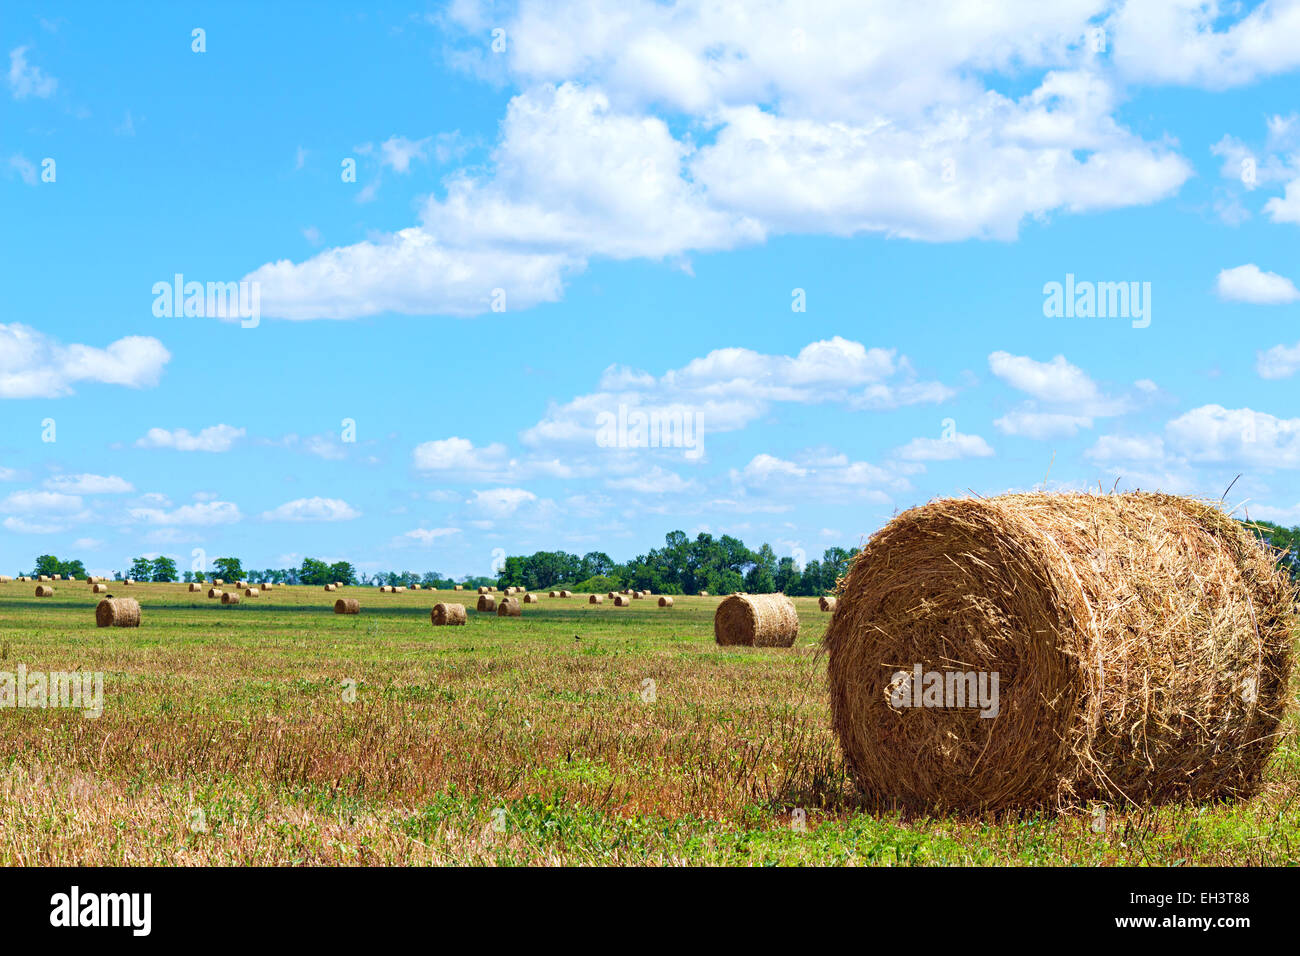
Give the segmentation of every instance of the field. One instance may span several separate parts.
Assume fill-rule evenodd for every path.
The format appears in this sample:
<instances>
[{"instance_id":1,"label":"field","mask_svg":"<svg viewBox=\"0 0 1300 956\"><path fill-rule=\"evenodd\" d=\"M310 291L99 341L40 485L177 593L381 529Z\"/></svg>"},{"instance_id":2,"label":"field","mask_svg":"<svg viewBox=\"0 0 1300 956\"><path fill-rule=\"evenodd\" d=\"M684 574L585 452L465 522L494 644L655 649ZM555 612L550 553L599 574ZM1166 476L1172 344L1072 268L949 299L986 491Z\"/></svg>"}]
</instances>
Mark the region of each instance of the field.
<instances>
[{"instance_id":1,"label":"field","mask_svg":"<svg viewBox=\"0 0 1300 956\"><path fill-rule=\"evenodd\" d=\"M798 600L801 640L791 649L719 648L711 635L716 598L679 597L671 610L640 599L627 609L545 597L516 620L471 612L467 627L432 628L428 610L440 599L473 604L473 595L423 591L383 596L371 588L279 588L230 608L174 585L112 585L114 596L136 596L145 610L140 629L96 629L89 584L62 582L52 598L36 599L27 583L0 584L0 670L104 672L103 714L95 720L68 709L0 710L0 864L409 864L894 865L921 864L1292 864L1300 862L1300 754L1291 735L1275 755L1265 792L1242 804L1108 811L1100 828L1093 812L907 818L857 798L830 730L819 643L828 618L811 598ZM333 615L336 597L360 598L360 616Z\"/></svg>"}]
</instances>

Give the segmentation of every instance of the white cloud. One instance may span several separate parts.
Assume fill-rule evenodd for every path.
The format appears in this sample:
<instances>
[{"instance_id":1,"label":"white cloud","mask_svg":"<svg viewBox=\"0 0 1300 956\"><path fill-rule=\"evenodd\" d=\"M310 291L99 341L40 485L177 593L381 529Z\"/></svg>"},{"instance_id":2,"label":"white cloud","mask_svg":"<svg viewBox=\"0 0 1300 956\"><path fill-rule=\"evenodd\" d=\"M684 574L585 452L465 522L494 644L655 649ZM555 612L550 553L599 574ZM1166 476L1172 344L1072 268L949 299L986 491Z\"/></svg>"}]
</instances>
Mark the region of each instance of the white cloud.
<instances>
[{"instance_id":1,"label":"white cloud","mask_svg":"<svg viewBox=\"0 0 1300 956\"><path fill-rule=\"evenodd\" d=\"M170 448L180 451L226 452L233 446L234 442L245 435L245 429L222 424L202 429L198 434L192 434L186 429L182 428L169 431L161 428L152 428L140 439L135 443L138 448Z\"/></svg>"},{"instance_id":2,"label":"white cloud","mask_svg":"<svg viewBox=\"0 0 1300 956\"><path fill-rule=\"evenodd\" d=\"M994 420L994 425L1006 435L1039 439L1045 439L1055 437L1070 437L1076 435L1080 429L1087 429L1094 425L1091 417L1059 412L1043 412L1028 410L1012 411Z\"/></svg>"},{"instance_id":3,"label":"white cloud","mask_svg":"<svg viewBox=\"0 0 1300 956\"><path fill-rule=\"evenodd\" d=\"M485 476L498 476L511 465L506 447L498 442L484 447L475 447L470 440L454 436L449 438L425 442L416 446L413 452L413 464L416 469L428 473L444 473L457 476L465 476L470 480Z\"/></svg>"},{"instance_id":4,"label":"white cloud","mask_svg":"<svg viewBox=\"0 0 1300 956\"><path fill-rule=\"evenodd\" d=\"M1219 271L1216 282L1216 292L1223 300L1260 304L1286 304L1300 300L1300 291L1290 279L1272 272L1265 272L1252 263Z\"/></svg>"},{"instance_id":5,"label":"white cloud","mask_svg":"<svg viewBox=\"0 0 1300 956\"><path fill-rule=\"evenodd\" d=\"M50 491L23 491L12 493L0 501L0 513L24 515L68 515L80 512L83 506L82 498L76 495Z\"/></svg>"},{"instance_id":6,"label":"white cloud","mask_svg":"<svg viewBox=\"0 0 1300 956\"><path fill-rule=\"evenodd\" d=\"M16 470L1 466L0 467L0 481L13 481L18 479L18 473Z\"/></svg>"},{"instance_id":7,"label":"white cloud","mask_svg":"<svg viewBox=\"0 0 1300 956\"><path fill-rule=\"evenodd\" d=\"M13 154L9 159L8 165L26 185L33 186L38 183L38 173L35 164L21 154Z\"/></svg>"},{"instance_id":8,"label":"white cloud","mask_svg":"<svg viewBox=\"0 0 1300 956\"><path fill-rule=\"evenodd\" d=\"M243 518L238 506L231 502L215 501L182 506L174 510L167 510L163 508L130 508L127 513L134 520L153 525L180 526L210 526L235 523Z\"/></svg>"},{"instance_id":9,"label":"white cloud","mask_svg":"<svg viewBox=\"0 0 1300 956\"><path fill-rule=\"evenodd\" d=\"M938 461L980 457L990 457L994 455L994 450L981 436L956 433L950 438L933 439L929 438L915 438L896 452L898 458L908 461Z\"/></svg>"},{"instance_id":10,"label":"white cloud","mask_svg":"<svg viewBox=\"0 0 1300 956\"><path fill-rule=\"evenodd\" d=\"M1048 362L1039 362L1027 357L996 351L989 356L989 366L994 375L1013 387L1036 398L1052 402L1083 402L1095 400L1098 396L1098 387L1082 370L1068 362L1063 355L1057 355Z\"/></svg>"},{"instance_id":11,"label":"white cloud","mask_svg":"<svg viewBox=\"0 0 1300 956\"><path fill-rule=\"evenodd\" d=\"M680 475L657 466L653 466L626 477L607 480L606 484L611 488L629 491L644 495L673 494L684 494L697 488L695 482L685 479Z\"/></svg>"},{"instance_id":12,"label":"white cloud","mask_svg":"<svg viewBox=\"0 0 1300 956\"><path fill-rule=\"evenodd\" d=\"M432 545L438 538L461 534L462 529L454 527L442 527L444 528L420 529L414 529L404 533L403 537L414 541L427 547Z\"/></svg>"},{"instance_id":13,"label":"white cloud","mask_svg":"<svg viewBox=\"0 0 1300 956\"><path fill-rule=\"evenodd\" d=\"M1211 403L1192 410L1169 422L1166 427L1167 444L1193 462L1231 462L1265 468L1300 468L1300 419L1283 419L1247 408L1229 409Z\"/></svg>"},{"instance_id":14,"label":"white cloud","mask_svg":"<svg viewBox=\"0 0 1300 956\"><path fill-rule=\"evenodd\" d=\"M74 383L85 382L119 385L135 388L152 387L159 382L163 368L172 356L158 340L150 337L132 336L119 339L103 349L78 344L64 345L28 326L14 323L0 325L0 398L51 398L71 394Z\"/></svg>"},{"instance_id":15,"label":"white cloud","mask_svg":"<svg viewBox=\"0 0 1300 956\"><path fill-rule=\"evenodd\" d=\"M998 351L989 356L990 370L1002 381L1031 396L1032 400L994 421L994 425L1004 434L1039 439L1075 435L1082 428L1092 428L1095 418L1119 415L1127 409L1129 403L1123 399L1107 397L1087 374L1060 355L1046 362ZM1150 392L1149 388L1139 385L1139 391Z\"/></svg>"},{"instance_id":16,"label":"white cloud","mask_svg":"<svg viewBox=\"0 0 1300 956\"><path fill-rule=\"evenodd\" d=\"M1264 379L1277 379L1289 377L1300 369L1300 342L1293 346L1280 345L1258 352L1256 366L1258 374Z\"/></svg>"},{"instance_id":17,"label":"white cloud","mask_svg":"<svg viewBox=\"0 0 1300 956\"><path fill-rule=\"evenodd\" d=\"M318 497L312 497L286 502L273 510L262 513L262 519L268 521L305 521L328 522L351 520L360 517L360 513L343 500Z\"/></svg>"},{"instance_id":18,"label":"white cloud","mask_svg":"<svg viewBox=\"0 0 1300 956\"><path fill-rule=\"evenodd\" d=\"M474 498L468 499L466 503L494 518L506 518L516 513L523 505L536 501L538 496L526 490L517 488L501 488L483 491L479 490L473 491Z\"/></svg>"},{"instance_id":19,"label":"white cloud","mask_svg":"<svg viewBox=\"0 0 1300 956\"><path fill-rule=\"evenodd\" d=\"M99 539L86 537L76 539L73 543L73 547L80 550L93 551L97 551L104 547L105 542Z\"/></svg>"},{"instance_id":20,"label":"white cloud","mask_svg":"<svg viewBox=\"0 0 1300 956\"><path fill-rule=\"evenodd\" d=\"M92 474L81 474L79 475L62 475L51 478L45 482L46 487L58 492L79 495L110 494L128 493L134 491L133 485L121 477L115 476L103 476Z\"/></svg>"},{"instance_id":21,"label":"white cloud","mask_svg":"<svg viewBox=\"0 0 1300 956\"><path fill-rule=\"evenodd\" d=\"M1110 464L1118 463L1151 462L1163 461L1166 457L1164 442L1160 436L1154 435L1125 436L1111 435L1102 435L1085 453L1086 457L1098 462Z\"/></svg>"},{"instance_id":22,"label":"white cloud","mask_svg":"<svg viewBox=\"0 0 1300 956\"><path fill-rule=\"evenodd\" d=\"M408 172L412 161L418 160L422 161L427 158L427 149L432 137L428 137L418 140L409 140L402 136L394 135L380 145L381 162L401 175Z\"/></svg>"},{"instance_id":23,"label":"white cloud","mask_svg":"<svg viewBox=\"0 0 1300 956\"><path fill-rule=\"evenodd\" d=\"M809 450L790 460L767 454L756 454L743 469L731 469L730 478L740 498L715 500L709 503L709 508L739 511L790 511L792 501L818 500L836 502L856 499L885 505L891 502L891 493L910 490L911 486L907 479L896 470L861 461L851 461L845 454L824 450Z\"/></svg>"},{"instance_id":24,"label":"white cloud","mask_svg":"<svg viewBox=\"0 0 1300 956\"><path fill-rule=\"evenodd\" d=\"M11 50L9 55L10 63L8 74L8 82L13 98L18 101L29 97L48 98L56 91L58 81L27 61L26 55L28 48L24 46Z\"/></svg>"},{"instance_id":25,"label":"white cloud","mask_svg":"<svg viewBox=\"0 0 1300 956\"><path fill-rule=\"evenodd\" d=\"M1265 203L1264 211L1274 223L1300 224L1300 177L1286 184L1283 197L1272 197Z\"/></svg>"}]
</instances>

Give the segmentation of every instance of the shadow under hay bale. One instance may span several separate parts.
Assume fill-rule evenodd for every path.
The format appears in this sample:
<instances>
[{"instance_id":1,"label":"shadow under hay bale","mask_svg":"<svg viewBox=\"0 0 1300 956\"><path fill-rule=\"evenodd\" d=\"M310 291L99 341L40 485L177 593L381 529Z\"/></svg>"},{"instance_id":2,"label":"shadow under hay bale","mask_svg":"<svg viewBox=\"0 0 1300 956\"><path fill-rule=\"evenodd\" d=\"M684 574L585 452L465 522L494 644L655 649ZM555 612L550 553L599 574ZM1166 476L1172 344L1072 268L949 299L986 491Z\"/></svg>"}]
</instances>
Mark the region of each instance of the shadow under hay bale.
<instances>
[{"instance_id":1,"label":"shadow under hay bale","mask_svg":"<svg viewBox=\"0 0 1300 956\"><path fill-rule=\"evenodd\" d=\"M496 613L500 617L518 617L522 616L522 607L517 598L511 597L507 597L499 603Z\"/></svg>"},{"instance_id":2,"label":"shadow under hay bale","mask_svg":"<svg viewBox=\"0 0 1300 956\"><path fill-rule=\"evenodd\" d=\"M114 598L100 601L96 608L95 614L97 627L103 628L110 627L139 627L141 620L141 609L137 600L132 598Z\"/></svg>"},{"instance_id":3,"label":"shadow under hay bale","mask_svg":"<svg viewBox=\"0 0 1300 956\"><path fill-rule=\"evenodd\" d=\"M359 600L354 598L340 598L334 602L334 613L342 615L354 615L359 614L360 608Z\"/></svg>"},{"instance_id":4,"label":"shadow under hay bale","mask_svg":"<svg viewBox=\"0 0 1300 956\"><path fill-rule=\"evenodd\" d=\"M496 600L491 594L480 594L476 606L476 610L480 612L495 612L497 605Z\"/></svg>"},{"instance_id":5,"label":"shadow under hay bale","mask_svg":"<svg viewBox=\"0 0 1300 956\"><path fill-rule=\"evenodd\" d=\"M791 647L798 637L799 621L793 602L785 594L765 594L761 595L733 595L722 601L716 609L714 624L716 642L721 645L738 645L760 647Z\"/></svg>"},{"instance_id":6,"label":"shadow under hay bale","mask_svg":"<svg viewBox=\"0 0 1300 956\"><path fill-rule=\"evenodd\" d=\"M833 722L849 764L863 790L910 807L973 810L1072 805L1098 798L1138 804L1244 796L1256 791L1286 707L1292 643L1296 634L1295 587L1247 530L1217 509L1188 498L1136 492L1116 495L1025 494L986 499L947 499L904 512L875 534L846 575L826 637ZM995 673L998 687L979 708L960 698L992 690Z\"/></svg>"},{"instance_id":7,"label":"shadow under hay bale","mask_svg":"<svg viewBox=\"0 0 1300 956\"><path fill-rule=\"evenodd\" d=\"M450 626L465 625L467 621L467 610L463 604L455 603L437 603L430 612L431 622L434 626Z\"/></svg>"}]
</instances>

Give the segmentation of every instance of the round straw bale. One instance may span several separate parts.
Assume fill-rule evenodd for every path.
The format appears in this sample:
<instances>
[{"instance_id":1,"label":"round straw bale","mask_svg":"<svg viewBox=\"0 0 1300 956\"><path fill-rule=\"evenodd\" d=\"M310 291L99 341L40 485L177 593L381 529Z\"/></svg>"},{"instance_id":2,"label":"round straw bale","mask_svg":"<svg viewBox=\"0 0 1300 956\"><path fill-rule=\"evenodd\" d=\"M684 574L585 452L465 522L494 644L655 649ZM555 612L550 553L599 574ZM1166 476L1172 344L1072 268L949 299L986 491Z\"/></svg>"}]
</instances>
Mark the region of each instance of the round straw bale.
<instances>
[{"instance_id":1,"label":"round straw bale","mask_svg":"<svg viewBox=\"0 0 1300 956\"><path fill-rule=\"evenodd\" d=\"M52 579L47 575L40 575L37 579L41 582L48 582Z\"/></svg>"},{"instance_id":2,"label":"round straw bale","mask_svg":"<svg viewBox=\"0 0 1300 956\"><path fill-rule=\"evenodd\" d=\"M119 582L123 585L132 585L137 584L135 580L130 578L126 578Z\"/></svg>"},{"instance_id":3,"label":"round straw bale","mask_svg":"<svg viewBox=\"0 0 1300 956\"><path fill-rule=\"evenodd\" d=\"M95 576L91 576L87 578L87 583L92 585L99 582L101 579ZM4 578L0 578L0 581L8 580Z\"/></svg>"},{"instance_id":4,"label":"round straw bale","mask_svg":"<svg viewBox=\"0 0 1300 956\"><path fill-rule=\"evenodd\" d=\"M244 590L244 596L255 598L260 596L260 589L255 587L249 587Z\"/></svg>"},{"instance_id":5,"label":"round straw bale","mask_svg":"<svg viewBox=\"0 0 1300 956\"><path fill-rule=\"evenodd\" d=\"M1248 795L1256 790L1286 707L1292 643L1297 632L1295 588L1249 531L1216 508L1189 498L1147 493L1105 495L1037 493L982 499L944 499L904 512L874 535L845 578L826 636L833 722L849 764L864 790L912 807L970 809L1076 805L1097 798L1139 804Z\"/></svg>"},{"instance_id":6,"label":"round straw bale","mask_svg":"<svg viewBox=\"0 0 1300 956\"><path fill-rule=\"evenodd\" d=\"M632 598L623 594L619 594L614 596L614 605L617 607L626 607L631 605Z\"/></svg>"},{"instance_id":7,"label":"round straw bale","mask_svg":"<svg viewBox=\"0 0 1300 956\"><path fill-rule=\"evenodd\" d=\"M247 581L238 581L235 586L239 589L246 589L250 586Z\"/></svg>"},{"instance_id":8,"label":"round straw bale","mask_svg":"<svg viewBox=\"0 0 1300 956\"><path fill-rule=\"evenodd\" d=\"M455 603L437 603L431 611L431 623L436 626L448 626L465 625L467 621L467 610L463 604Z\"/></svg>"},{"instance_id":9,"label":"round straw bale","mask_svg":"<svg viewBox=\"0 0 1300 956\"><path fill-rule=\"evenodd\" d=\"M464 585L454 585L454 590L457 591L463 591L464 589Z\"/></svg>"},{"instance_id":10,"label":"round straw bale","mask_svg":"<svg viewBox=\"0 0 1300 956\"><path fill-rule=\"evenodd\" d=\"M489 586L488 588L488 592L491 593L496 593L498 589L497 588L496 586Z\"/></svg>"},{"instance_id":11,"label":"round straw bale","mask_svg":"<svg viewBox=\"0 0 1300 956\"><path fill-rule=\"evenodd\" d=\"M337 591L337 586L333 584L328 584L324 586L324 592L333 592Z\"/></svg>"},{"instance_id":12,"label":"round straw bale","mask_svg":"<svg viewBox=\"0 0 1300 956\"><path fill-rule=\"evenodd\" d=\"M190 583L188 587L188 591L192 593L195 592L202 592L202 586L197 583Z\"/></svg>"},{"instance_id":13,"label":"round straw bale","mask_svg":"<svg viewBox=\"0 0 1300 956\"><path fill-rule=\"evenodd\" d=\"M359 614L360 607L359 600L354 598L340 598L335 601L334 606L334 613L344 615L354 615Z\"/></svg>"},{"instance_id":14,"label":"round straw bale","mask_svg":"<svg viewBox=\"0 0 1300 956\"><path fill-rule=\"evenodd\" d=\"M92 588L92 594L108 593L109 588L108 584L95 584Z\"/></svg>"},{"instance_id":15,"label":"round straw bale","mask_svg":"<svg viewBox=\"0 0 1300 956\"><path fill-rule=\"evenodd\" d=\"M819 607L821 611L832 612L836 609L837 601L836 597L825 596L819 597Z\"/></svg>"},{"instance_id":16,"label":"round straw bale","mask_svg":"<svg viewBox=\"0 0 1300 956\"><path fill-rule=\"evenodd\" d=\"M603 603L604 599L603 595L595 594L591 594L588 600L589 604L599 604Z\"/></svg>"},{"instance_id":17,"label":"round straw bale","mask_svg":"<svg viewBox=\"0 0 1300 956\"><path fill-rule=\"evenodd\" d=\"M486 586L479 586L477 590L479 594L488 594L490 589Z\"/></svg>"},{"instance_id":18,"label":"round straw bale","mask_svg":"<svg viewBox=\"0 0 1300 956\"><path fill-rule=\"evenodd\" d=\"M54 593L54 589L52 587L45 585L39 585L35 590L35 595L37 598L52 597Z\"/></svg>"},{"instance_id":19,"label":"round straw bale","mask_svg":"<svg viewBox=\"0 0 1300 956\"><path fill-rule=\"evenodd\" d=\"M618 592L611 590L606 593L605 597L612 600L618 596Z\"/></svg>"},{"instance_id":20,"label":"round straw bale","mask_svg":"<svg viewBox=\"0 0 1300 956\"><path fill-rule=\"evenodd\" d=\"M658 600L658 607L672 607L674 603L672 596L661 596Z\"/></svg>"},{"instance_id":21,"label":"round straw bale","mask_svg":"<svg viewBox=\"0 0 1300 956\"><path fill-rule=\"evenodd\" d=\"M489 594L480 594L477 601L476 610L480 612L495 612L497 605L495 597Z\"/></svg>"},{"instance_id":22,"label":"round straw bale","mask_svg":"<svg viewBox=\"0 0 1300 956\"><path fill-rule=\"evenodd\" d=\"M553 590L549 592L549 598L557 598L560 596L560 592Z\"/></svg>"},{"instance_id":23,"label":"round straw bale","mask_svg":"<svg viewBox=\"0 0 1300 956\"><path fill-rule=\"evenodd\" d=\"M518 599L513 597L507 597L498 604L496 614L501 617L518 617L522 616L522 608Z\"/></svg>"},{"instance_id":24,"label":"round straw bale","mask_svg":"<svg viewBox=\"0 0 1300 956\"><path fill-rule=\"evenodd\" d=\"M141 620L141 609L137 600L132 598L114 598L102 600L98 603L95 613L97 627L139 627Z\"/></svg>"},{"instance_id":25,"label":"round straw bale","mask_svg":"<svg viewBox=\"0 0 1300 956\"><path fill-rule=\"evenodd\" d=\"M214 578L212 583L217 586L221 586L225 584L224 579Z\"/></svg>"},{"instance_id":26,"label":"round straw bale","mask_svg":"<svg viewBox=\"0 0 1300 956\"><path fill-rule=\"evenodd\" d=\"M61 581L62 579L62 575L58 574L56 574L51 576L54 581Z\"/></svg>"},{"instance_id":27,"label":"round straw bale","mask_svg":"<svg viewBox=\"0 0 1300 956\"><path fill-rule=\"evenodd\" d=\"M523 597L523 603L532 604L540 603L540 598L538 595L531 593L525 593Z\"/></svg>"},{"instance_id":28,"label":"round straw bale","mask_svg":"<svg viewBox=\"0 0 1300 956\"><path fill-rule=\"evenodd\" d=\"M791 647L798 636L799 623L794 604L785 594L779 594L733 595L723 600L716 609L714 625L716 643L723 645L740 645L762 647Z\"/></svg>"},{"instance_id":29,"label":"round straw bale","mask_svg":"<svg viewBox=\"0 0 1300 956\"><path fill-rule=\"evenodd\" d=\"M708 597L710 593L706 590L702 590L700 591L699 592L699 596L704 597Z\"/></svg>"},{"instance_id":30,"label":"round straw bale","mask_svg":"<svg viewBox=\"0 0 1300 956\"><path fill-rule=\"evenodd\" d=\"M421 585L417 583L415 583L410 586L412 590L419 590L421 589Z\"/></svg>"},{"instance_id":31,"label":"round straw bale","mask_svg":"<svg viewBox=\"0 0 1300 956\"><path fill-rule=\"evenodd\" d=\"M392 590L396 593L403 593L407 591L407 586L397 586Z\"/></svg>"},{"instance_id":32,"label":"round straw bale","mask_svg":"<svg viewBox=\"0 0 1300 956\"><path fill-rule=\"evenodd\" d=\"M565 598L571 598L573 595L571 591L565 590L561 590L558 597Z\"/></svg>"},{"instance_id":33,"label":"round straw bale","mask_svg":"<svg viewBox=\"0 0 1300 956\"><path fill-rule=\"evenodd\" d=\"M267 591L271 590L276 586L272 583L268 582L261 583L261 590Z\"/></svg>"},{"instance_id":34,"label":"round straw bale","mask_svg":"<svg viewBox=\"0 0 1300 956\"><path fill-rule=\"evenodd\" d=\"M0 576L0 583L11 583L13 579L8 576Z\"/></svg>"},{"instance_id":35,"label":"round straw bale","mask_svg":"<svg viewBox=\"0 0 1300 956\"><path fill-rule=\"evenodd\" d=\"M232 592L223 592L221 599L222 605L232 605L239 604L241 600L239 594Z\"/></svg>"},{"instance_id":36,"label":"round straw bale","mask_svg":"<svg viewBox=\"0 0 1300 956\"><path fill-rule=\"evenodd\" d=\"M223 597L223 590L213 587L207 591L207 597L210 599L215 599Z\"/></svg>"}]
</instances>

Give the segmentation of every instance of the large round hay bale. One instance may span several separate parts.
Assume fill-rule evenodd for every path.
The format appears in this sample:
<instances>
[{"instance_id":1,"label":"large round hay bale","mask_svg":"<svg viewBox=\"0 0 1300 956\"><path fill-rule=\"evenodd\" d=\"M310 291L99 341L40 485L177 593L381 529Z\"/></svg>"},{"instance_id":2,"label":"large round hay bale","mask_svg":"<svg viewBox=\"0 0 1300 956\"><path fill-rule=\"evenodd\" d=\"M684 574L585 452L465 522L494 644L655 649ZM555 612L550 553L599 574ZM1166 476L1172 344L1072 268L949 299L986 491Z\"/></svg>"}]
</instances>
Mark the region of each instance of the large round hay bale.
<instances>
[{"instance_id":1,"label":"large round hay bale","mask_svg":"<svg viewBox=\"0 0 1300 956\"><path fill-rule=\"evenodd\" d=\"M391 589L394 593L404 593L408 590L406 586L397 586Z\"/></svg>"},{"instance_id":2,"label":"large round hay bale","mask_svg":"<svg viewBox=\"0 0 1300 956\"><path fill-rule=\"evenodd\" d=\"M13 579L9 576L0 576L0 583L11 583Z\"/></svg>"},{"instance_id":3,"label":"large round hay bale","mask_svg":"<svg viewBox=\"0 0 1300 956\"><path fill-rule=\"evenodd\" d=\"M617 594L614 598L614 605L617 607L625 607L630 606L632 599L630 596L622 594Z\"/></svg>"},{"instance_id":4,"label":"large round hay bale","mask_svg":"<svg viewBox=\"0 0 1300 956\"><path fill-rule=\"evenodd\" d=\"M239 604L241 600L239 594L232 592L223 592L221 599L221 603L224 605L234 605Z\"/></svg>"},{"instance_id":5,"label":"large round hay bale","mask_svg":"<svg viewBox=\"0 0 1300 956\"><path fill-rule=\"evenodd\" d=\"M333 584L327 584L323 587L325 592L333 592L337 591L337 586Z\"/></svg>"},{"instance_id":6,"label":"large round hay bale","mask_svg":"<svg viewBox=\"0 0 1300 956\"><path fill-rule=\"evenodd\" d=\"M533 604L540 603L540 598L538 595L531 593L525 593L522 599L523 603L528 604Z\"/></svg>"},{"instance_id":7,"label":"large round hay bale","mask_svg":"<svg viewBox=\"0 0 1300 956\"><path fill-rule=\"evenodd\" d=\"M658 607L672 607L674 603L673 598L665 595L658 598Z\"/></svg>"},{"instance_id":8,"label":"large round hay bale","mask_svg":"<svg viewBox=\"0 0 1300 956\"><path fill-rule=\"evenodd\" d=\"M335 601L334 606L334 613L344 615L354 615L359 614L360 608L359 600L354 598L340 598Z\"/></svg>"},{"instance_id":9,"label":"large round hay bale","mask_svg":"<svg viewBox=\"0 0 1300 956\"><path fill-rule=\"evenodd\" d=\"M522 614L522 608L518 599L513 597L507 597L498 604L496 613L500 617L520 617Z\"/></svg>"},{"instance_id":10,"label":"large round hay bale","mask_svg":"<svg viewBox=\"0 0 1300 956\"><path fill-rule=\"evenodd\" d=\"M244 590L244 596L247 597L255 598L260 596L260 590L255 587L249 587Z\"/></svg>"},{"instance_id":11,"label":"large round hay bale","mask_svg":"<svg viewBox=\"0 0 1300 956\"><path fill-rule=\"evenodd\" d=\"M963 809L1073 805L1095 798L1140 804L1246 795L1256 790L1286 707L1292 645L1297 631L1295 588L1247 529L1217 509L1192 499L1136 492L1122 495L1028 494L937 501L903 513L874 535L840 586L839 603L826 635L833 721L850 766L864 790L910 807Z\"/></svg>"},{"instance_id":12,"label":"large round hay bale","mask_svg":"<svg viewBox=\"0 0 1300 956\"><path fill-rule=\"evenodd\" d=\"M236 588L243 590L248 589L249 585L247 581L242 581L236 581Z\"/></svg>"},{"instance_id":13,"label":"large round hay bale","mask_svg":"<svg viewBox=\"0 0 1300 956\"><path fill-rule=\"evenodd\" d=\"M263 582L260 586L262 591L267 591L271 590L276 586L272 583L268 582Z\"/></svg>"},{"instance_id":14,"label":"large round hay bale","mask_svg":"<svg viewBox=\"0 0 1300 956\"><path fill-rule=\"evenodd\" d=\"M477 590L480 595L489 593L490 589L486 586L479 586Z\"/></svg>"},{"instance_id":15,"label":"large round hay bale","mask_svg":"<svg viewBox=\"0 0 1300 956\"><path fill-rule=\"evenodd\" d=\"M551 598L557 598L560 596L560 592L554 590L550 591L548 596Z\"/></svg>"},{"instance_id":16,"label":"large round hay bale","mask_svg":"<svg viewBox=\"0 0 1300 956\"><path fill-rule=\"evenodd\" d=\"M826 612L833 612L836 608L837 604L837 600L835 597L825 596L819 597L819 610Z\"/></svg>"},{"instance_id":17,"label":"large round hay bale","mask_svg":"<svg viewBox=\"0 0 1300 956\"><path fill-rule=\"evenodd\" d=\"M54 593L54 589L52 587L45 585L38 585L35 591L35 596L38 598L52 597Z\"/></svg>"},{"instance_id":18,"label":"large round hay bale","mask_svg":"<svg viewBox=\"0 0 1300 956\"><path fill-rule=\"evenodd\" d=\"M190 583L187 590L191 593L200 592L202 591L202 585L197 583Z\"/></svg>"},{"instance_id":19,"label":"large round hay bale","mask_svg":"<svg viewBox=\"0 0 1300 956\"><path fill-rule=\"evenodd\" d=\"M489 594L480 594L477 601L476 610L480 612L494 612L497 606L495 597Z\"/></svg>"},{"instance_id":20,"label":"large round hay bale","mask_svg":"<svg viewBox=\"0 0 1300 956\"><path fill-rule=\"evenodd\" d=\"M109 585L97 583L92 588L92 593L96 594L107 593L109 589Z\"/></svg>"},{"instance_id":21,"label":"large round hay bale","mask_svg":"<svg viewBox=\"0 0 1300 956\"><path fill-rule=\"evenodd\" d=\"M565 598L569 598L573 597L573 592L566 590L561 590L558 597Z\"/></svg>"},{"instance_id":22,"label":"large round hay bale","mask_svg":"<svg viewBox=\"0 0 1300 956\"><path fill-rule=\"evenodd\" d=\"M799 622L793 602L785 594L764 594L760 595L733 595L723 600L716 609L714 625L716 642L721 645L739 645L761 647L791 647L798 636Z\"/></svg>"},{"instance_id":23,"label":"large round hay bale","mask_svg":"<svg viewBox=\"0 0 1300 956\"><path fill-rule=\"evenodd\" d=\"M87 583L93 585L100 582L102 578L95 576L89 576L87 579ZM0 583L9 579L0 577Z\"/></svg>"},{"instance_id":24,"label":"large round hay bale","mask_svg":"<svg viewBox=\"0 0 1300 956\"><path fill-rule=\"evenodd\" d=\"M222 597L224 593L220 588L212 587L207 590L207 597L210 599L217 599Z\"/></svg>"},{"instance_id":25,"label":"large round hay bale","mask_svg":"<svg viewBox=\"0 0 1300 956\"><path fill-rule=\"evenodd\" d=\"M97 627L139 627L141 620L141 609L137 600L132 598L114 598L100 601L96 607L95 615Z\"/></svg>"},{"instance_id":26,"label":"large round hay bale","mask_svg":"<svg viewBox=\"0 0 1300 956\"><path fill-rule=\"evenodd\" d=\"M465 625L467 621L467 612L464 604L454 603L437 603L431 611L431 623L436 626L446 626Z\"/></svg>"},{"instance_id":27,"label":"large round hay bale","mask_svg":"<svg viewBox=\"0 0 1300 956\"><path fill-rule=\"evenodd\" d=\"M604 599L603 595L595 594L591 594L588 600L589 604L599 604L603 603Z\"/></svg>"}]
</instances>

